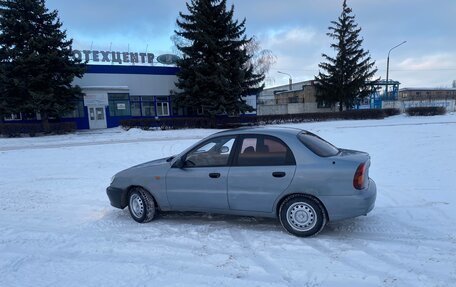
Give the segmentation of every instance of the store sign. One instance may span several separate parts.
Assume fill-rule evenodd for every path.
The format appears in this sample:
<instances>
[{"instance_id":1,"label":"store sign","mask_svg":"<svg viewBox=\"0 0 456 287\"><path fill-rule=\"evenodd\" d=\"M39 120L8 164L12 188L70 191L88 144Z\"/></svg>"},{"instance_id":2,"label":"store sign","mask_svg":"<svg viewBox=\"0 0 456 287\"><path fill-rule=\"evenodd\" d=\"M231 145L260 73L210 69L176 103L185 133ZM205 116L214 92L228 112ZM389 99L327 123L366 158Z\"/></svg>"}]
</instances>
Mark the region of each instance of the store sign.
<instances>
[{"instance_id":1,"label":"store sign","mask_svg":"<svg viewBox=\"0 0 456 287\"><path fill-rule=\"evenodd\" d=\"M124 103L117 103L117 110L126 110L126 104Z\"/></svg>"},{"instance_id":2,"label":"store sign","mask_svg":"<svg viewBox=\"0 0 456 287\"><path fill-rule=\"evenodd\" d=\"M84 95L84 105L87 106L105 106L109 105L108 98L106 94L94 94L90 95Z\"/></svg>"},{"instance_id":3,"label":"store sign","mask_svg":"<svg viewBox=\"0 0 456 287\"><path fill-rule=\"evenodd\" d=\"M124 63L143 64L153 64L154 59L155 57L153 53L148 53L126 52L119 52L91 50L73 50L73 58L79 60L83 62L92 62L99 63L97 62L108 63L116 63L120 64Z\"/></svg>"}]
</instances>

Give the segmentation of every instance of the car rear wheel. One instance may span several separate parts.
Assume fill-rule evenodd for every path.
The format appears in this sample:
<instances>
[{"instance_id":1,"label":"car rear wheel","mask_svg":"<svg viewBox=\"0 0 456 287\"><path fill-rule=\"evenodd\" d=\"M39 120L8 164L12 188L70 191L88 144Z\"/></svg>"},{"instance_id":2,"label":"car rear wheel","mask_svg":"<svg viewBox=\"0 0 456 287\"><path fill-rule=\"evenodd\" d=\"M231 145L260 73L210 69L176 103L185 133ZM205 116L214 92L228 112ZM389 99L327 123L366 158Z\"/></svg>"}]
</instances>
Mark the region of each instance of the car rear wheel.
<instances>
[{"instance_id":1,"label":"car rear wheel","mask_svg":"<svg viewBox=\"0 0 456 287\"><path fill-rule=\"evenodd\" d=\"M290 233L300 237L306 237L318 234L324 227L327 221L323 206L318 202L310 197L301 195L295 195L286 199L281 205L279 211L279 218L283 227Z\"/></svg>"},{"instance_id":2,"label":"car rear wheel","mask_svg":"<svg viewBox=\"0 0 456 287\"><path fill-rule=\"evenodd\" d=\"M145 190L138 187L133 189L130 193L129 198L129 205L128 205L131 217L136 221L140 223L144 223L149 222L154 218L156 211L155 205L155 201L150 193Z\"/></svg>"}]
</instances>

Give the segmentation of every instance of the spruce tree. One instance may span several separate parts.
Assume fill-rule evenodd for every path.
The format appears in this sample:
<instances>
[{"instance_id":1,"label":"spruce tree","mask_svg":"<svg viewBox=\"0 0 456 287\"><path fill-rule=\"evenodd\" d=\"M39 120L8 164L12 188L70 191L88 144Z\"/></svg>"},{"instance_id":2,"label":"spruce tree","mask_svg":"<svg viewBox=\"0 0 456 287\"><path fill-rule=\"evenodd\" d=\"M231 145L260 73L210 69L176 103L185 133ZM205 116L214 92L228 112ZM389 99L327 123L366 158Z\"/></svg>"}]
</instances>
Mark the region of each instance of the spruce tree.
<instances>
[{"instance_id":1,"label":"spruce tree","mask_svg":"<svg viewBox=\"0 0 456 287\"><path fill-rule=\"evenodd\" d=\"M1 100L4 112L40 112L44 129L49 131L49 116L58 118L74 109L77 98L81 96L81 88L70 85L75 77L82 77L86 67L78 61L73 59L71 50L72 40L68 40L66 34L58 17L57 11L49 11L45 6L45 0L1 0L0 8L0 89L3 94Z\"/></svg>"},{"instance_id":2,"label":"spruce tree","mask_svg":"<svg viewBox=\"0 0 456 287\"><path fill-rule=\"evenodd\" d=\"M356 102L364 98L373 92L373 86L367 84L373 77L378 70L374 67L376 61L372 61L369 55L369 51L365 51L362 47L363 40L360 36L361 29L355 22L355 17L352 13L352 9L347 6L346 0L344 0L342 12L337 21L332 21L333 26L329 27L330 32L326 34L337 41L330 46L338 53L334 59L326 54L321 54L327 62L320 63L319 67L326 72L319 72L315 79L319 90L317 97L318 102L330 104L332 106L339 102L339 111L343 111L343 107L350 109L354 106Z\"/></svg>"},{"instance_id":3,"label":"spruce tree","mask_svg":"<svg viewBox=\"0 0 456 287\"><path fill-rule=\"evenodd\" d=\"M241 97L258 94L263 88L264 75L255 73L254 68L250 63L252 56L245 47L253 39L245 37L245 19L241 22L233 19L234 11L234 5L227 11L226 0L192 0L190 4L186 3L189 14L179 13L180 17L177 21L178 29L175 33L179 39L177 46L183 57L176 63L180 69L176 86L181 91L175 92L178 103L183 106L195 109L203 108L205 114L213 117L218 114L236 115L254 110Z\"/></svg>"}]
</instances>

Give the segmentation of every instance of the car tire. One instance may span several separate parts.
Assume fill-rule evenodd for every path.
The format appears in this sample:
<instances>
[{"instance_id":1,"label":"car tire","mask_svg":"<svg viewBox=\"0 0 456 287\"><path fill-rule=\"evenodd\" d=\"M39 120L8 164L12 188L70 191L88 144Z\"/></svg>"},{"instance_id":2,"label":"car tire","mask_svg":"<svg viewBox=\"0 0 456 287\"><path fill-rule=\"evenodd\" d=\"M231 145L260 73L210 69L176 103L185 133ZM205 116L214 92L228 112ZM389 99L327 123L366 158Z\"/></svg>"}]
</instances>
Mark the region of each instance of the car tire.
<instances>
[{"instance_id":1,"label":"car tire","mask_svg":"<svg viewBox=\"0 0 456 287\"><path fill-rule=\"evenodd\" d=\"M129 195L128 200L128 205L131 217L138 223L146 223L151 221L155 216L156 212L156 208L155 201L152 195L147 191L141 188L137 187L137 188L132 189Z\"/></svg>"},{"instance_id":2,"label":"car tire","mask_svg":"<svg viewBox=\"0 0 456 287\"><path fill-rule=\"evenodd\" d=\"M318 201L308 196L302 195L293 195L284 200L279 209L279 219L283 227L291 234L301 237L305 237L314 236L321 232L326 224L327 220L324 208Z\"/></svg>"}]
</instances>

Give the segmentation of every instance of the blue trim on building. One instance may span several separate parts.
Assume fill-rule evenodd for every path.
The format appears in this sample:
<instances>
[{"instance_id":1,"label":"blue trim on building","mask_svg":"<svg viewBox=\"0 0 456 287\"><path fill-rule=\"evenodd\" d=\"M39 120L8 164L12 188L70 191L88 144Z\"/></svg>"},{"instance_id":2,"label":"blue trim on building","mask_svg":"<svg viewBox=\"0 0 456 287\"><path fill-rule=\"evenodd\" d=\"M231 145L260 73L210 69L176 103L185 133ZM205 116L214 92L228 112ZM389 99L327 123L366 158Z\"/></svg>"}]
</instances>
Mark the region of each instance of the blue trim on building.
<instances>
[{"instance_id":1,"label":"blue trim on building","mask_svg":"<svg viewBox=\"0 0 456 287\"><path fill-rule=\"evenodd\" d=\"M107 124L107 128L110 128L117 127L120 125L120 121L132 118L131 115L123 116L111 116L110 113L109 106L108 106L106 107L105 108L105 112Z\"/></svg>"},{"instance_id":2,"label":"blue trim on building","mask_svg":"<svg viewBox=\"0 0 456 287\"><path fill-rule=\"evenodd\" d=\"M63 118L62 117L61 122L75 122L78 130L84 129L88 129L90 128L89 125L88 117L83 117L85 118ZM86 109L88 108L86 107L85 107Z\"/></svg>"},{"instance_id":3,"label":"blue trim on building","mask_svg":"<svg viewBox=\"0 0 456 287\"><path fill-rule=\"evenodd\" d=\"M111 65L87 65L86 73L92 73L115 74L132 74L155 75L176 75L180 68L174 67L152 66L123 66L117 65L119 66Z\"/></svg>"}]
</instances>

